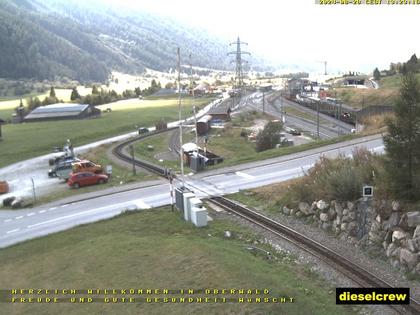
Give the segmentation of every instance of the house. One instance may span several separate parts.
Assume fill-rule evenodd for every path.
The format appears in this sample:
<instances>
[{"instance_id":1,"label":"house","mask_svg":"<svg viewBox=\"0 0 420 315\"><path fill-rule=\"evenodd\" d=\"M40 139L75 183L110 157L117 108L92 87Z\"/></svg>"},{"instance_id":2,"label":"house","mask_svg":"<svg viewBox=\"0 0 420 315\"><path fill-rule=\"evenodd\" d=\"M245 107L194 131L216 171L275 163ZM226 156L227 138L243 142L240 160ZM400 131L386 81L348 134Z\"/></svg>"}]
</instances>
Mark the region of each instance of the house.
<instances>
[{"instance_id":1,"label":"house","mask_svg":"<svg viewBox=\"0 0 420 315\"><path fill-rule=\"evenodd\" d=\"M24 118L24 122L47 121L57 120L72 119L80 119L96 117L100 116L101 111L93 106L85 104L61 103L37 107L26 116Z\"/></svg>"},{"instance_id":2,"label":"house","mask_svg":"<svg viewBox=\"0 0 420 315\"><path fill-rule=\"evenodd\" d=\"M212 120L216 120L216 119L225 121L229 121L230 119L230 112L231 114L230 103L228 102L222 102L221 104L217 106L210 109L208 113L208 115L210 115L212 119Z\"/></svg>"}]
</instances>

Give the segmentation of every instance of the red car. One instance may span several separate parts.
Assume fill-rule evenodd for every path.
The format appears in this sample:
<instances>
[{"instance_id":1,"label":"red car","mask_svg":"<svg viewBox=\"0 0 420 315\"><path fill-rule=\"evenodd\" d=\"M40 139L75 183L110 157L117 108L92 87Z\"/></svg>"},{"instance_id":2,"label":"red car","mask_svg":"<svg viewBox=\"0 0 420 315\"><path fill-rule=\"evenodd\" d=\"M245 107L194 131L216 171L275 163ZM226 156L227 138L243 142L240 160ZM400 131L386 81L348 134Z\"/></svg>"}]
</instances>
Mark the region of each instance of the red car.
<instances>
[{"instance_id":1,"label":"red car","mask_svg":"<svg viewBox=\"0 0 420 315\"><path fill-rule=\"evenodd\" d=\"M108 176L104 174L97 174L90 172L80 172L78 173L72 173L69 178L67 182L69 186L74 188L78 188L82 186L85 186L97 184L102 184L107 182L108 180Z\"/></svg>"}]
</instances>

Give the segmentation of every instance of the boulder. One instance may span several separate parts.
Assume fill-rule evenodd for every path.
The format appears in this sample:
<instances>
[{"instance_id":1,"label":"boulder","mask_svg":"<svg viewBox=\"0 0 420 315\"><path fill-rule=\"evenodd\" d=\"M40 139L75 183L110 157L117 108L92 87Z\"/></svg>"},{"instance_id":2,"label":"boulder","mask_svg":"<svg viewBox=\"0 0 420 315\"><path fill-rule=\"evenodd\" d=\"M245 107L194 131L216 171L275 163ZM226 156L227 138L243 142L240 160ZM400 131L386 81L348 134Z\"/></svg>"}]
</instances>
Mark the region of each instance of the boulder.
<instances>
[{"instance_id":1,"label":"boulder","mask_svg":"<svg viewBox=\"0 0 420 315\"><path fill-rule=\"evenodd\" d=\"M418 225L420 225L420 211L411 211L413 212L408 212L406 213L407 219L407 225L410 227L414 227Z\"/></svg>"},{"instance_id":2,"label":"boulder","mask_svg":"<svg viewBox=\"0 0 420 315\"><path fill-rule=\"evenodd\" d=\"M335 219L336 215L336 212L334 208L330 208L327 213L328 213L330 220L331 220Z\"/></svg>"},{"instance_id":3,"label":"boulder","mask_svg":"<svg viewBox=\"0 0 420 315\"><path fill-rule=\"evenodd\" d=\"M324 222L327 222L329 220L329 216L328 213L321 213L320 216L320 220Z\"/></svg>"},{"instance_id":4,"label":"boulder","mask_svg":"<svg viewBox=\"0 0 420 315\"><path fill-rule=\"evenodd\" d=\"M383 228L384 230L388 230L394 226L397 226L400 220L400 214L397 212L392 212L392 213L389 218L389 219L383 222Z\"/></svg>"},{"instance_id":5,"label":"boulder","mask_svg":"<svg viewBox=\"0 0 420 315\"><path fill-rule=\"evenodd\" d=\"M298 209L299 207L299 211L305 215L310 215L315 213L315 212L307 202L299 202Z\"/></svg>"},{"instance_id":6,"label":"boulder","mask_svg":"<svg viewBox=\"0 0 420 315\"><path fill-rule=\"evenodd\" d=\"M350 221L354 221L356 218L356 213L354 211L350 211L348 215Z\"/></svg>"},{"instance_id":7,"label":"boulder","mask_svg":"<svg viewBox=\"0 0 420 315\"><path fill-rule=\"evenodd\" d=\"M290 215L294 215L296 212L296 210L294 209L290 209Z\"/></svg>"},{"instance_id":8,"label":"boulder","mask_svg":"<svg viewBox=\"0 0 420 315\"><path fill-rule=\"evenodd\" d=\"M381 223L382 223L382 220L381 215L378 214L375 219L376 222Z\"/></svg>"},{"instance_id":9,"label":"boulder","mask_svg":"<svg viewBox=\"0 0 420 315\"><path fill-rule=\"evenodd\" d=\"M418 263L415 268L415 272L419 275L420 275L420 263Z\"/></svg>"},{"instance_id":10,"label":"boulder","mask_svg":"<svg viewBox=\"0 0 420 315\"><path fill-rule=\"evenodd\" d=\"M336 212L338 216L342 216L343 212L343 208L341 204L341 202L340 204L337 200L334 205L335 212Z\"/></svg>"},{"instance_id":11,"label":"boulder","mask_svg":"<svg viewBox=\"0 0 420 315\"><path fill-rule=\"evenodd\" d=\"M351 236L356 236L357 230L356 231L357 225L355 222L350 222L347 227L348 234Z\"/></svg>"},{"instance_id":12,"label":"boulder","mask_svg":"<svg viewBox=\"0 0 420 315\"><path fill-rule=\"evenodd\" d=\"M328 230L330 229L332 225L331 222L323 222L321 228L324 230Z\"/></svg>"},{"instance_id":13,"label":"boulder","mask_svg":"<svg viewBox=\"0 0 420 315\"><path fill-rule=\"evenodd\" d=\"M347 208L351 211L353 211L355 207L355 206L354 202L348 201L347 204Z\"/></svg>"},{"instance_id":14,"label":"boulder","mask_svg":"<svg viewBox=\"0 0 420 315\"><path fill-rule=\"evenodd\" d=\"M350 212L349 209L347 209L347 208L343 210L342 215L344 216L348 216L349 212Z\"/></svg>"},{"instance_id":15,"label":"boulder","mask_svg":"<svg viewBox=\"0 0 420 315\"><path fill-rule=\"evenodd\" d=\"M295 216L299 218L303 216L304 215L301 211L297 210L295 214Z\"/></svg>"},{"instance_id":16,"label":"boulder","mask_svg":"<svg viewBox=\"0 0 420 315\"><path fill-rule=\"evenodd\" d=\"M407 244L408 249L412 252L418 252L420 249L420 238L416 238L412 239L408 239Z\"/></svg>"},{"instance_id":17,"label":"boulder","mask_svg":"<svg viewBox=\"0 0 420 315\"><path fill-rule=\"evenodd\" d=\"M385 252L385 253L387 257L392 257L397 255L395 253L396 251L399 247L394 243L390 243L387 248ZM399 257L399 252L398 255Z\"/></svg>"},{"instance_id":18,"label":"boulder","mask_svg":"<svg viewBox=\"0 0 420 315\"><path fill-rule=\"evenodd\" d=\"M341 219L338 215L333 222L333 225L336 226L340 226L341 224Z\"/></svg>"},{"instance_id":19,"label":"boulder","mask_svg":"<svg viewBox=\"0 0 420 315\"><path fill-rule=\"evenodd\" d=\"M392 241L392 235L393 231L387 231L384 237L384 241L388 242L386 243L391 243Z\"/></svg>"},{"instance_id":20,"label":"boulder","mask_svg":"<svg viewBox=\"0 0 420 315\"><path fill-rule=\"evenodd\" d=\"M379 223L376 221L374 221L371 226L370 231L375 233L376 232L380 231L381 230L381 226L380 223Z\"/></svg>"},{"instance_id":21,"label":"boulder","mask_svg":"<svg viewBox=\"0 0 420 315\"><path fill-rule=\"evenodd\" d=\"M392 234L392 242L400 242L404 239L407 238L407 233L401 229L397 229L399 230L395 230Z\"/></svg>"},{"instance_id":22,"label":"boulder","mask_svg":"<svg viewBox=\"0 0 420 315\"><path fill-rule=\"evenodd\" d=\"M413 238L415 238L420 237L420 225L417 225L417 226L414 231Z\"/></svg>"},{"instance_id":23,"label":"boulder","mask_svg":"<svg viewBox=\"0 0 420 315\"><path fill-rule=\"evenodd\" d=\"M290 209L285 206L284 206L282 210L282 212L286 215L290 215Z\"/></svg>"},{"instance_id":24,"label":"boulder","mask_svg":"<svg viewBox=\"0 0 420 315\"><path fill-rule=\"evenodd\" d=\"M408 249L402 248L400 252L400 263L404 264L411 270L415 268L418 263L418 258L419 260L418 254L415 254L409 251Z\"/></svg>"},{"instance_id":25,"label":"boulder","mask_svg":"<svg viewBox=\"0 0 420 315\"><path fill-rule=\"evenodd\" d=\"M327 206L328 208L328 203L323 200L319 200L316 204L317 208L322 211L325 210L326 210Z\"/></svg>"},{"instance_id":26,"label":"boulder","mask_svg":"<svg viewBox=\"0 0 420 315\"><path fill-rule=\"evenodd\" d=\"M401 205L399 201L392 201L392 206L391 204L392 211L400 211L401 209Z\"/></svg>"},{"instance_id":27,"label":"boulder","mask_svg":"<svg viewBox=\"0 0 420 315\"><path fill-rule=\"evenodd\" d=\"M383 241L382 244L382 246L384 249L386 251L389 245L390 244L385 241Z\"/></svg>"},{"instance_id":28,"label":"boulder","mask_svg":"<svg viewBox=\"0 0 420 315\"><path fill-rule=\"evenodd\" d=\"M369 239L372 243L381 243L383 239L381 236L382 235L379 235L371 231L371 232L368 233Z\"/></svg>"},{"instance_id":29,"label":"boulder","mask_svg":"<svg viewBox=\"0 0 420 315\"><path fill-rule=\"evenodd\" d=\"M398 269L400 265L399 260L395 259L393 259L392 261L391 259L391 264L394 268Z\"/></svg>"}]
</instances>

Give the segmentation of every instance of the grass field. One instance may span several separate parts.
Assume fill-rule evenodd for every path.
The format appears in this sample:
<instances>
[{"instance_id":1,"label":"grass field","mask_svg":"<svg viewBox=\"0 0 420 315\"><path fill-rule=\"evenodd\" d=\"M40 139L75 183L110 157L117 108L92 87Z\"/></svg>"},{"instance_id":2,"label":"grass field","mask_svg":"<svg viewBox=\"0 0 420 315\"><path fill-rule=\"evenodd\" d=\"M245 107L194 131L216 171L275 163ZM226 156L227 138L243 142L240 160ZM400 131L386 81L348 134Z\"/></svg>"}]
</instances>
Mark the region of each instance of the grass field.
<instances>
[{"instance_id":1,"label":"grass field","mask_svg":"<svg viewBox=\"0 0 420 315\"><path fill-rule=\"evenodd\" d=\"M50 152L54 146L61 146L66 139L71 139L74 145L78 146L95 141L118 135L135 130L135 126L154 126L159 120L163 118L169 121L177 120L178 114L178 99L169 99L161 100L157 99L152 101L130 100L104 105L102 106L114 108L111 113L104 113L101 118L93 119L27 123L19 124L7 124L2 127L3 133L3 139L0 143L1 152L0 161L0 167L22 160ZM191 99L184 99L184 112L183 117L191 116ZM202 106L212 101L210 98L203 98L195 101L195 105Z\"/></svg>"},{"instance_id":2,"label":"grass field","mask_svg":"<svg viewBox=\"0 0 420 315\"><path fill-rule=\"evenodd\" d=\"M259 251L251 251L246 248L261 237L227 220L215 218L208 227L199 229L183 221L179 213L166 208L126 214L110 220L83 226L0 250L0 276L2 289L22 288L59 289L172 289L257 289L269 288L271 297L294 297L295 303L135 303L131 304L103 303L16 304L2 303L1 314L73 314L77 315L94 314L296 314L356 314L355 309L335 305L335 289L322 280L305 265L295 264L291 256L273 252L275 258L271 259ZM223 237L224 230L231 230L233 237L229 239ZM272 252L266 244L252 245ZM223 297L220 295L208 295L208 297ZM180 297L180 295L171 295L168 297Z\"/></svg>"}]
</instances>

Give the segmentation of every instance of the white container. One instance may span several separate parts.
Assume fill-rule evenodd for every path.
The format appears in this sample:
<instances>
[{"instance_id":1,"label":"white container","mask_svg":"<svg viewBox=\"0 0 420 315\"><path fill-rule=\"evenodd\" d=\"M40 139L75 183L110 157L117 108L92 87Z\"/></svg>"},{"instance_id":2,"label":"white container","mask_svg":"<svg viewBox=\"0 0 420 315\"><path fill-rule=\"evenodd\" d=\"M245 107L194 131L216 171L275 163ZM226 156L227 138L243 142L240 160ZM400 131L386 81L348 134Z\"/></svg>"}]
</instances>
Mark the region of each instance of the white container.
<instances>
[{"instance_id":1,"label":"white container","mask_svg":"<svg viewBox=\"0 0 420 315\"><path fill-rule=\"evenodd\" d=\"M195 198L195 194L191 192L188 192L183 194L184 214L184 220L186 221L190 221L191 219L191 214L190 216L191 211L190 200Z\"/></svg>"},{"instance_id":2,"label":"white container","mask_svg":"<svg viewBox=\"0 0 420 315\"><path fill-rule=\"evenodd\" d=\"M205 207L199 206L201 207L195 207L195 206L191 208L191 221L194 225L198 227L202 227L207 226L207 210Z\"/></svg>"}]
</instances>

